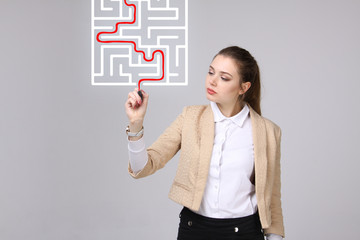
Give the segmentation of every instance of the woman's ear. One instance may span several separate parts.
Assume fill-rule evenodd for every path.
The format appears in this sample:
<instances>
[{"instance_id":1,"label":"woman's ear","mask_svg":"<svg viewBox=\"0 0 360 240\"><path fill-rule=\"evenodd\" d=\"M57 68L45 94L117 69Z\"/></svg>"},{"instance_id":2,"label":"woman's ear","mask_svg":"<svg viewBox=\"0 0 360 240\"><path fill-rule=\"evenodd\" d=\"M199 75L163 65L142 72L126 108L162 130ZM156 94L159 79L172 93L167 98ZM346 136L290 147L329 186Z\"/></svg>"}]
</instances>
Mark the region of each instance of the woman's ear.
<instances>
[{"instance_id":1,"label":"woman's ear","mask_svg":"<svg viewBox=\"0 0 360 240\"><path fill-rule=\"evenodd\" d=\"M251 86L251 83L249 82L244 82L242 83L241 84L241 88L239 92L240 95L245 94Z\"/></svg>"}]
</instances>

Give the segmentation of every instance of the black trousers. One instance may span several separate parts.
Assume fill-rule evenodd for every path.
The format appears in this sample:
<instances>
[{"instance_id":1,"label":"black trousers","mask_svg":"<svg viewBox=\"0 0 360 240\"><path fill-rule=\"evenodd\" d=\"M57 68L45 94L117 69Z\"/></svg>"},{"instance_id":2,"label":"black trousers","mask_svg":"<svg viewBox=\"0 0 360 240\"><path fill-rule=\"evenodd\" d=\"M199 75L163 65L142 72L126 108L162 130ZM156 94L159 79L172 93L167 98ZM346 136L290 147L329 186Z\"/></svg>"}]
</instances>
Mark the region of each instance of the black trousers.
<instances>
[{"instance_id":1,"label":"black trousers","mask_svg":"<svg viewBox=\"0 0 360 240\"><path fill-rule=\"evenodd\" d=\"M180 221L177 240L182 240L264 240L264 236L261 225L258 213L248 216L239 218L221 219L217 219L205 217L197 214L184 207L180 214Z\"/></svg>"}]
</instances>

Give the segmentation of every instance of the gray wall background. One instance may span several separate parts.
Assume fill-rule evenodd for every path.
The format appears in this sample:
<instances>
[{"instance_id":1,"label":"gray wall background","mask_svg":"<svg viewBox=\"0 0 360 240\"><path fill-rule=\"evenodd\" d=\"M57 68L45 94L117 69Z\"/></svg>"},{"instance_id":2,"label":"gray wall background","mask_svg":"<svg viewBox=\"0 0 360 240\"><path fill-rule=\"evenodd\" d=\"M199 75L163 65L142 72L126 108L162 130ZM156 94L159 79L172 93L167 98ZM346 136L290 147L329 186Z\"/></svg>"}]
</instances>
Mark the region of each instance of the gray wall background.
<instances>
[{"instance_id":1,"label":"gray wall background","mask_svg":"<svg viewBox=\"0 0 360 240\"><path fill-rule=\"evenodd\" d=\"M127 123L124 104L131 87L95 87L90 85L90 25L91 7L90 1L21 0L0 0L0 81L0 240L57 240L176 239L180 207L166 198L177 166L177 157L155 175L141 180L133 180L127 173L127 148L125 130ZM287 239L356 239L358 235L358 220L360 216L359 175L359 129L360 115L359 102L360 14L360 2L348 0L241 1L229 0L189 0L189 87L143 87L151 96L145 124L146 142L151 144L176 117L185 105L206 104L204 84L206 74L213 55L222 48L234 44L248 49L258 61L261 69L263 89L262 105L263 115L280 125L283 131L282 146L282 198Z\"/></svg>"}]
</instances>

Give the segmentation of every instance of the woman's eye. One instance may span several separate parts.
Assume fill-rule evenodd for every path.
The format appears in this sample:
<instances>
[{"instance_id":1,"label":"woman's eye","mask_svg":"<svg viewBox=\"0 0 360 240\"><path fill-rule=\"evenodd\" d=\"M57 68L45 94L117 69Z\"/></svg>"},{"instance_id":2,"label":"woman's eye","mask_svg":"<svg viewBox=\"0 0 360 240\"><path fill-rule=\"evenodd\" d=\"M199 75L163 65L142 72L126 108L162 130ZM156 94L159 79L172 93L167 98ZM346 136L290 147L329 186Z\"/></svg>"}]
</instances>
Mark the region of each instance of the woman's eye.
<instances>
[{"instance_id":1,"label":"woman's eye","mask_svg":"<svg viewBox=\"0 0 360 240\"><path fill-rule=\"evenodd\" d=\"M208 73L209 75L213 75L214 73L210 71Z\"/></svg>"},{"instance_id":2,"label":"woman's eye","mask_svg":"<svg viewBox=\"0 0 360 240\"><path fill-rule=\"evenodd\" d=\"M224 78L226 77L221 77L222 80L227 81L230 79Z\"/></svg>"}]
</instances>

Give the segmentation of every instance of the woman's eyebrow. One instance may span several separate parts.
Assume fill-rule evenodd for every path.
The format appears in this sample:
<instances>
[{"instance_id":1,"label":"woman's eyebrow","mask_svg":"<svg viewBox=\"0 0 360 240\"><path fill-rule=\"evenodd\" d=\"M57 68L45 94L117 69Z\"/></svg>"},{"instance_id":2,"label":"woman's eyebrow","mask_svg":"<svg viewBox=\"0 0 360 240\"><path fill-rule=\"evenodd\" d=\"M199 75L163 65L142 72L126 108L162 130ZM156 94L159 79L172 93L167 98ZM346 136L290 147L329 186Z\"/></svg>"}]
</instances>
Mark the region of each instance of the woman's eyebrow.
<instances>
[{"instance_id":1,"label":"woman's eyebrow","mask_svg":"<svg viewBox=\"0 0 360 240\"><path fill-rule=\"evenodd\" d=\"M227 74L231 76L232 78L233 76L229 73L224 71L220 71L220 73ZM213 70L215 70L213 66L212 68L211 64L209 67Z\"/></svg>"},{"instance_id":2,"label":"woman's eyebrow","mask_svg":"<svg viewBox=\"0 0 360 240\"><path fill-rule=\"evenodd\" d=\"M222 71L220 72L226 74L227 74L231 76L232 77L233 77L230 73Z\"/></svg>"}]
</instances>

